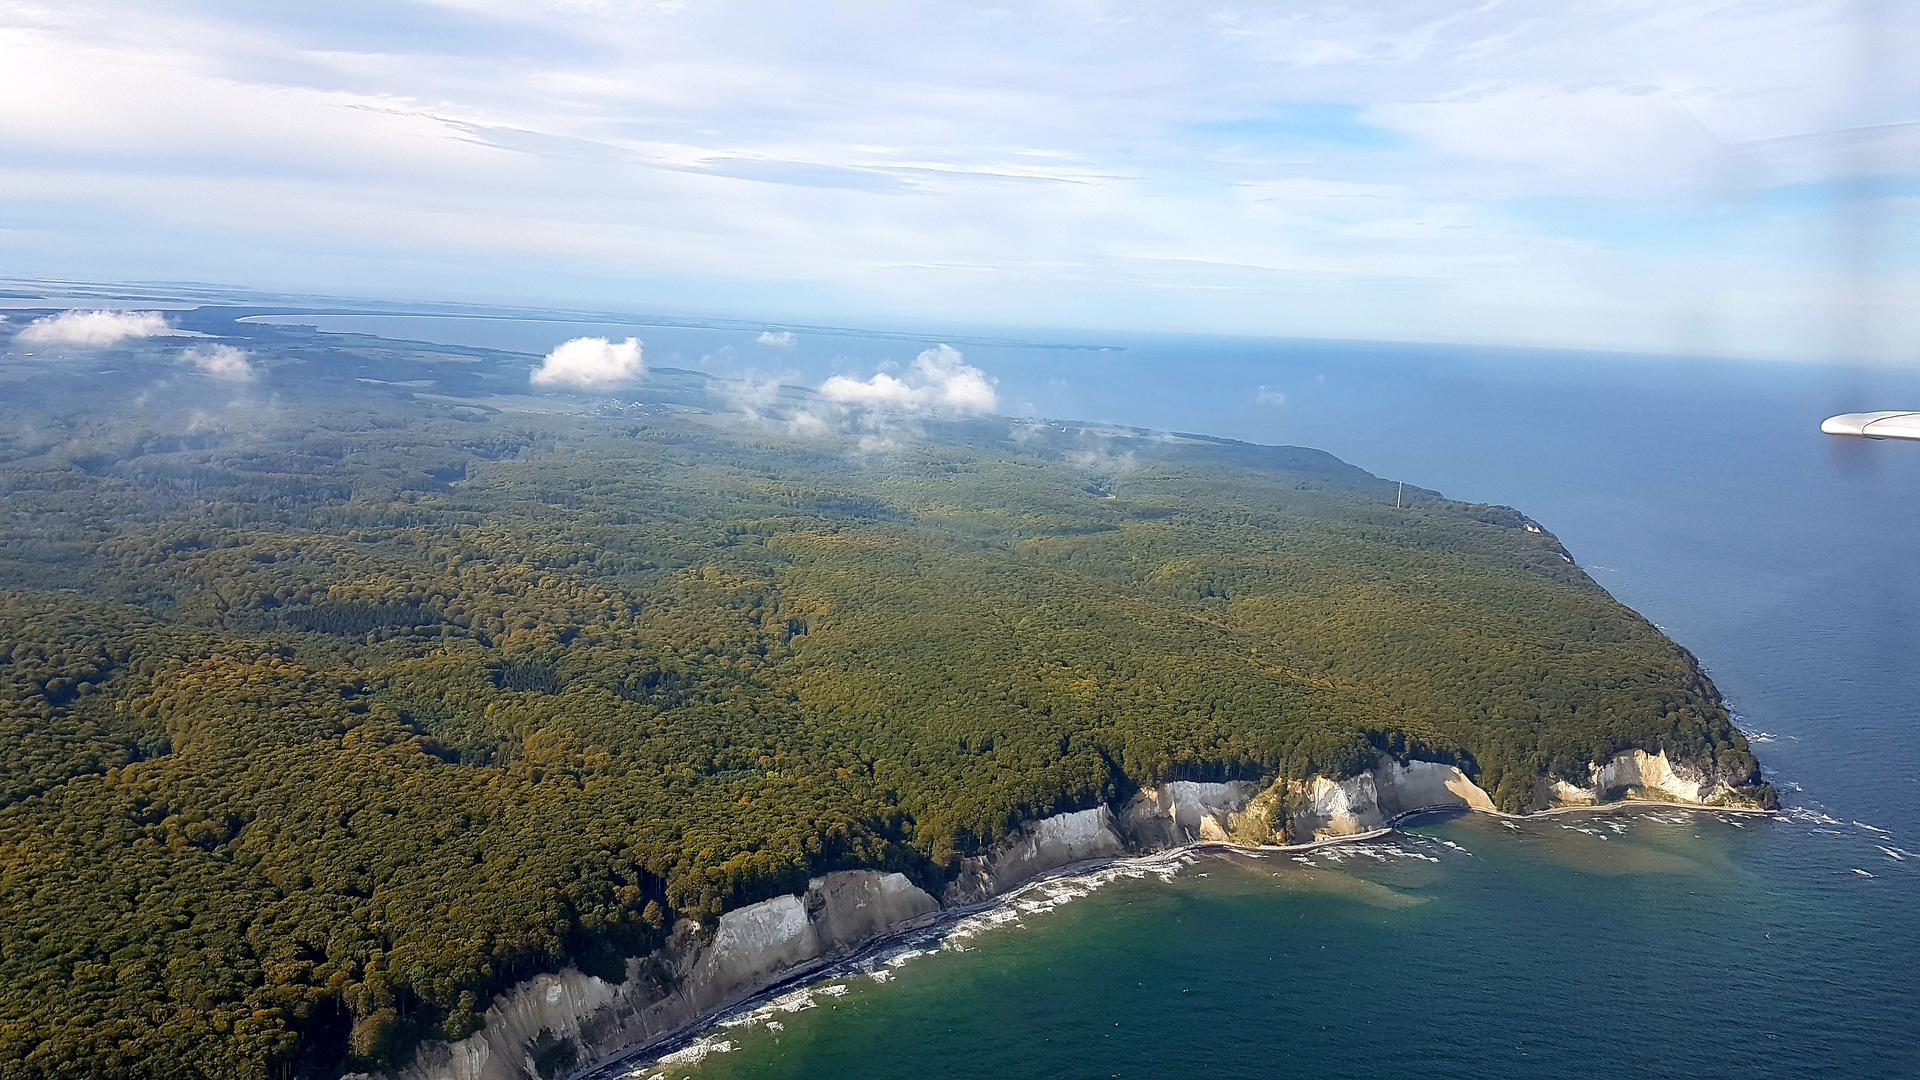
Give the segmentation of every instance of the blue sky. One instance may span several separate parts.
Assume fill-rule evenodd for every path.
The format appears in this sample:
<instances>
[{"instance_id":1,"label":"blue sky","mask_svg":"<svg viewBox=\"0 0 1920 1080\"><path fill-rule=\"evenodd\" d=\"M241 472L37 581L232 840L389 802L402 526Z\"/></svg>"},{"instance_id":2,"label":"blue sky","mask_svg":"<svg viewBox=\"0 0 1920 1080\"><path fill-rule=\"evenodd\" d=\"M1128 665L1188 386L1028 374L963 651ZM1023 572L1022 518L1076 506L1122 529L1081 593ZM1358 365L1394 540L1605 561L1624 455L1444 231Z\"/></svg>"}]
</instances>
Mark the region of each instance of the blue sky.
<instances>
[{"instance_id":1,"label":"blue sky","mask_svg":"<svg viewBox=\"0 0 1920 1080\"><path fill-rule=\"evenodd\" d=\"M876 320L1518 344L1920 365L1920 63L1920 4L801 4L458 3L0 5L0 274L109 280L187 279L362 297L491 301L816 321Z\"/></svg>"}]
</instances>

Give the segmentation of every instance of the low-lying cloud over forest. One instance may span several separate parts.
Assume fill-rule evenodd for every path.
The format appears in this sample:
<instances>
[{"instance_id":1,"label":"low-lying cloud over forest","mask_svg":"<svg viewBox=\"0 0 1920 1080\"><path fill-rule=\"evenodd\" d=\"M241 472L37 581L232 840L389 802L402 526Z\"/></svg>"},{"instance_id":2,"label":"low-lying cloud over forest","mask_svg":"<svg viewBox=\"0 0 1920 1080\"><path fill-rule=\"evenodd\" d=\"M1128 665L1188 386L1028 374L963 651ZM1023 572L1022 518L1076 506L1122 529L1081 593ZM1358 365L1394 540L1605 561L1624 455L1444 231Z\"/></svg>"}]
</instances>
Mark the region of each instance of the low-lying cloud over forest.
<instances>
[{"instance_id":1,"label":"low-lying cloud over forest","mask_svg":"<svg viewBox=\"0 0 1920 1080\"><path fill-rule=\"evenodd\" d=\"M75 309L36 319L18 333L16 340L23 344L105 347L130 339L168 335L174 331L163 315L156 311L120 311Z\"/></svg>"},{"instance_id":2,"label":"low-lying cloud over forest","mask_svg":"<svg viewBox=\"0 0 1920 1080\"><path fill-rule=\"evenodd\" d=\"M645 371L640 340L630 337L618 343L599 337L583 337L570 340L556 347L544 357L542 364L531 373L530 382L537 386L570 387L585 389L610 388L638 381Z\"/></svg>"},{"instance_id":3,"label":"low-lying cloud over forest","mask_svg":"<svg viewBox=\"0 0 1920 1080\"><path fill-rule=\"evenodd\" d=\"M965 364L961 352L945 344L921 352L902 378L882 371L863 381L839 374L826 380L818 390L822 398L835 403L908 416L958 416L990 413L997 408L996 382L978 368Z\"/></svg>"}]
</instances>

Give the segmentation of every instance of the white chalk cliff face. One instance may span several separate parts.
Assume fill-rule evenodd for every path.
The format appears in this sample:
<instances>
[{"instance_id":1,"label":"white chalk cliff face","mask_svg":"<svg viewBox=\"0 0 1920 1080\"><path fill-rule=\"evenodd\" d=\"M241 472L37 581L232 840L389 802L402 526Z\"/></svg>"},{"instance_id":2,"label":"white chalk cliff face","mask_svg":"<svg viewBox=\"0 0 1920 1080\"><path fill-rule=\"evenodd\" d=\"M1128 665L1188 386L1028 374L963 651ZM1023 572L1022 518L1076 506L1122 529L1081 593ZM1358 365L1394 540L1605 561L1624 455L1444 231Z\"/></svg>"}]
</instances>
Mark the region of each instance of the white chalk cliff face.
<instances>
[{"instance_id":1,"label":"white chalk cliff face","mask_svg":"<svg viewBox=\"0 0 1920 1080\"><path fill-rule=\"evenodd\" d=\"M1095 808L1057 815L1025 824L1011 836L994 845L984 856L962 860L961 872L942 895L947 906L966 906L983 902L1041 874L1060 867L1095 858L1110 858L1127 853L1128 846L1115 829L1114 814L1103 804Z\"/></svg>"},{"instance_id":2,"label":"white chalk cliff face","mask_svg":"<svg viewBox=\"0 0 1920 1080\"><path fill-rule=\"evenodd\" d=\"M981 856L963 860L961 872L941 897L949 907L981 903L1039 875L1089 859L1115 857L1133 851L1161 850L1203 840L1228 841L1232 816L1243 808L1259 788L1247 782L1211 783L1176 781L1137 793L1117 814L1105 805L1030 822Z\"/></svg>"},{"instance_id":3,"label":"white chalk cliff face","mask_svg":"<svg viewBox=\"0 0 1920 1080\"><path fill-rule=\"evenodd\" d=\"M1688 764L1670 761L1664 751L1652 755L1637 749L1618 753L1606 765L1590 766L1591 780L1585 787L1556 778L1543 780L1541 804L1550 805L1590 805L1622 796L1686 803L1708 803L1732 793L1732 785Z\"/></svg>"},{"instance_id":4,"label":"white chalk cliff face","mask_svg":"<svg viewBox=\"0 0 1920 1080\"><path fill-rule=\"evenodd\" d=\"M1454 765L1418 760L1400 763L1383 756L1375 768L1339 782L1316 776L1293 795L1300 805L1292 814L1292 829L1295 840L1306 841L1361 834L1384 828L1394 818L1414 810L1446 808L1494 810L1490 797Z\"/></svg>"},{"instance_id":5,"label":"white chalk cliff face","mask_svg":"<svg viewBox=\"0 0 1920 1080\"><path fill-rule=\"evenodd\" d=\"M1142 791L1126 803L1119 815L1122 830L1136 850L1158 850L1201 841L1229 841L1234 815L1242 811L1259 790L1257 785L1244 782L1211 783L1175 781Z\"/></svg>"},{"instance_id":6,"label":"white chalk cliff face","mask_svg":"<svg viewBox=\"0 0 1920 1080\"><path fill-rule=\"evenodd\" d=\"M1421 809L1495 810L1491 798L1455 765L1382 756L1372 769L1342 780L1278 781L1264 790L1251 783L1170 782L1135 794L1117 813L1105 805L1030 822L980 856L966 859L939 902L901 874L851 870L814 878L802 896L780 896L724 914L709 936L684 919L659 951L628 961L626 980L616 985L571 968L522 983L488 1007L483 1030L456 1043L430 1042L392 1080L532 1080L561 1077L668 1034L784 980L803 975L878 938L930 921L942 910L984 903L1045 873L1087 861L1208 841L1252 845L1332 839L1378 831L1400 816ZM1591 783L1586 787L1543 778L1539 806L1595 803L1624 795L1703 804L1731 790L1727 782L1661 755L1632 749L1591 770Z\"/></svg>"},{"instance_id":7,"label":"white chalk cliff face","mask_svg":"<svg viewBox=\"0 0 1920 1080\"><path fill-rule=\"evenodd\" d=\"M625 982L616 985L574 969L536 977L495 1000L486 1012L484 1029L455 1043L428 1042L397 1075L399 1080L536 1080L543 1075L562 1077L637 1044L644 1044L782 980L932 915L941 905L901 874L850 870L812 879L804 896L782 896L726 913L705 943L694 924L683 920L660 951L628 960Z\"/></svg>"}]
</instances>

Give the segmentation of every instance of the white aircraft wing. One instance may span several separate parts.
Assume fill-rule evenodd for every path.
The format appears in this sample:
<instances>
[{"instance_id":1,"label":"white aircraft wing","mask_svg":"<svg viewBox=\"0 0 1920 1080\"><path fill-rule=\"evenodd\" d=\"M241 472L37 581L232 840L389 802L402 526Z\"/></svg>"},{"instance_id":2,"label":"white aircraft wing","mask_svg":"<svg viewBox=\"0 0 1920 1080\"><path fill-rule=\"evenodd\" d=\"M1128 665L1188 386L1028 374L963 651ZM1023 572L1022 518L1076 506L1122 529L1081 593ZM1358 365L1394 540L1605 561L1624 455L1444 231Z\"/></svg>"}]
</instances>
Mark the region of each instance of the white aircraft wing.
<instances>
[{"instance_id":1,"label":"white aircraft wing","mask_svg":"<svg viewBox=\"0 0 1920 1080\"><path fill-rule=\"evenodd\" d=\"M1843 414L1831 417L1823 422L1820 430L1829 434L1881 438L1920 439L1920 412L1883 411Z\"/></svg>"}]
</instances>

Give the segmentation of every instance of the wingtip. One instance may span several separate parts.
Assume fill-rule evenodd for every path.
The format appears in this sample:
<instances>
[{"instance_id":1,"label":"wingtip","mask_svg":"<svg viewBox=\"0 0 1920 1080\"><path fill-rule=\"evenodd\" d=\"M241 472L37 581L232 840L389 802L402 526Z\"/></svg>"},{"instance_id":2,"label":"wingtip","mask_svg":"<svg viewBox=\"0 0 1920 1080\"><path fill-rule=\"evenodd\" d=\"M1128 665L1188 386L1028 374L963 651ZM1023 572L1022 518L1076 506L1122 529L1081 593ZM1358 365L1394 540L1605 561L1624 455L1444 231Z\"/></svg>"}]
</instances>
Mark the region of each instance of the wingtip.
<instances>
[{"instance_id":1,"label":"wingtip","mask_svg":"<svg viewBox=\"0 0 1920 1080\"><path fill-rule=\"evenodd\" d=\"M1868 412L1840 414L1824 420L1820 428L1826 434L1873 438L1920 439L1920 412L1896 411Z\"/></svg>"}]
</instances>

